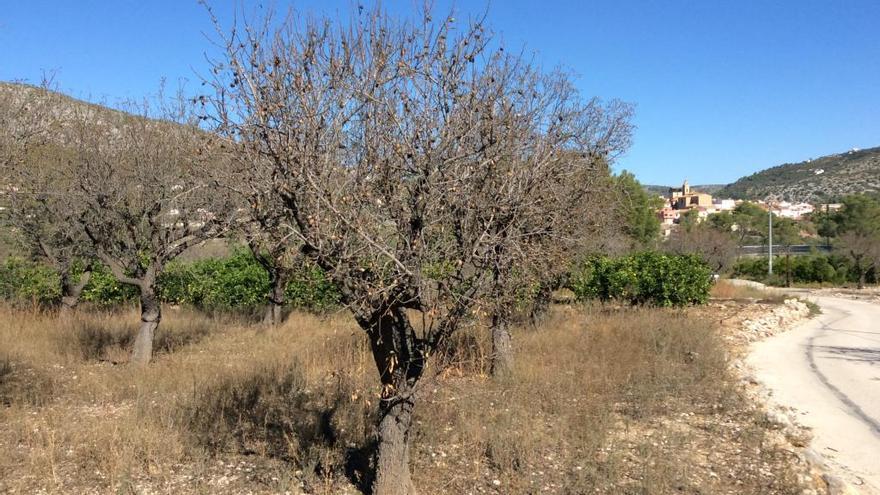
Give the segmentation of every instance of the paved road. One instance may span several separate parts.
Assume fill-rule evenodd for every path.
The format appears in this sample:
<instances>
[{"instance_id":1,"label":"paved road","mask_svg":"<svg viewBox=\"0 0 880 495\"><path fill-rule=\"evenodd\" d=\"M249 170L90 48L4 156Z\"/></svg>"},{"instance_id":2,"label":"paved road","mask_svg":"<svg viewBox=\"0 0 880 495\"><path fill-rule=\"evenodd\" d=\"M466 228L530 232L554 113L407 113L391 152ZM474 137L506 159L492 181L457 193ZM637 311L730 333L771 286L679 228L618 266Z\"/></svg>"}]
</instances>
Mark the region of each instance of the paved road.
<instances>
[{"instance_id":1,"label":"paved road","mask_svg":"<svg viewBox=\"0 0 880 495\"><path fill-rule=\"evenodd\" d=\"M772 401L796 408L799 423L814 429L813 447L824 456L841 476L867 494L880 495L880 304L830 297L809 297L822 307L823 315L787 332L754 345L748 361L758 377L772 392Z\"/></svg>"}]
</instances>

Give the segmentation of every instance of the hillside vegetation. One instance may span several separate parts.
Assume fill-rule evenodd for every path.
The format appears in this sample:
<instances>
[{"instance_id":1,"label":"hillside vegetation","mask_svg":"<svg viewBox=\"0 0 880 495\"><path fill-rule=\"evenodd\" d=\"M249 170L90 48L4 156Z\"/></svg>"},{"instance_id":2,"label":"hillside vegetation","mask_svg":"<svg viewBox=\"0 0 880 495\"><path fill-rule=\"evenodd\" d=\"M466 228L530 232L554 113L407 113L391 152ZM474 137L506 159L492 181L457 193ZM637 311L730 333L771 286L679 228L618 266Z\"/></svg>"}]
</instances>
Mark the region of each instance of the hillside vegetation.
<instances>
[{"instance_id":1,"label":"hillside vegetation","mask_svg":"<svg viewBox=\"0 0 880 495\"><path fill-rule=\"evenodd\" d=\"M770 168L742 178L718 191L716 195L723 197L732 197L738 199L763 199L774 194L788 201L803 202L834 202L847 195L880 191L880 147L836 154L798 163L785 164Z\"/></svg>"},{"instance_id":2,"label":"hillside vegetation","mask_svg":"<svg viewBox=\"0 0 880 495\"><path fill-rule=\"evenodd\" d=\"M701 192L715 195L716 192L726 187L726 184L703 184L701 185L695 185L691 186L693 190ZM656 195L661 195L665 197L669 197L669 189L673 186L661 185L643 185L643 187L649 194ZM674 187L681 187L681 184L678 184Z\"/></svg>"}]
</instances>

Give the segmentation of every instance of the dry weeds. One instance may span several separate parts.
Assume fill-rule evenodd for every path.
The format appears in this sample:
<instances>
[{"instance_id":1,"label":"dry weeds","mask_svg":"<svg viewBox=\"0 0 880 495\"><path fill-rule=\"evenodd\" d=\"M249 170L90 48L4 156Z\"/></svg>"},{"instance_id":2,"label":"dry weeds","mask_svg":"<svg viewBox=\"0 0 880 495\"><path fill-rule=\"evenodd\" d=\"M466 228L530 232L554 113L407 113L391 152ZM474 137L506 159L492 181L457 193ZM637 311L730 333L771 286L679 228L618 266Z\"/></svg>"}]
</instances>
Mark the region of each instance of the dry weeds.
<instances>
[{"instance_id":1,"label":"dry weeds","mask_svg":"<svg viewBox=\"0 0 880 495\"><path fill-rule=\"evenodd\" d=\"M130 328L125 322L138 320L134 312L85 314L60 322L53 315L0 308L0 422L0 491L14 493L357 493L355 486L367 476L378 381L365 339L347 315L314 316L294 315L283 327L270 329L227 319L211 319L186 311L168 311L159 332L172 342L146 370L121 365ZM729 373L725 351L713 325L687 311L556 307L538 328L518 328L515 335L518 360L513 378L501 383L487 377L490 344L484 328L476 326L456 336L462 345L442 356L452 366L430 381L417 415L413 473L423 493L800 493L787 453L772 442L762 415L746 401Z\"/></svg>"}]
</instances>

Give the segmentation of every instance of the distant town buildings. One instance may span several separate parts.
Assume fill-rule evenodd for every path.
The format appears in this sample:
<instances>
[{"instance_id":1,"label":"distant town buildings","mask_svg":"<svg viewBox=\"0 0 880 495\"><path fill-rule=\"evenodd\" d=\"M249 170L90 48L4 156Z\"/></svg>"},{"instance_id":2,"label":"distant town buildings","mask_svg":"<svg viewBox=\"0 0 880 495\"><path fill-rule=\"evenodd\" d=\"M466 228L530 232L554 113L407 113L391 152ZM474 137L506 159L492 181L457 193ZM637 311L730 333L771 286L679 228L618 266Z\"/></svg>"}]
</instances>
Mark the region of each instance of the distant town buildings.
<instances>
[{"instance_id":1,"label":"distant town buildings","mask_svg":"<svg viewBox=\"0 0 880 495\"><path fill-rule=\"evenodd\" d=\"M670 188L667 196L661 196L664 202L662 207L656 212L661 224L661 231L664 236L669 236L675 225L680 223L682 216L688 214L695 215L698 223L713 214L733 210L744 201L740 200L729 199L715 199L709 194L693 190L686 179L680 188ZM756 200L751 202L757 205L766 211L772 211L776 216L798 220L816 211L834 211L840 209L842 205L837 203L813 205L805 202L795 203L784 201L769 201Z\"/></svg>"},{"instance_id":2,"label":"distant town buildings","mask_svg":"<svg viewBox=\"0 0 880 495\"><path fill-rule=\"evenodd\" d=\"M714 200L710 194L692 190L686 179L680 188L669 188L668 197L663 197L664 205L657 213L661 223L661 230L664 236L669 236L674 225L680 222L682 215L692 211L696 212L698 222L703 220L711 214L721 211L732 210L737 204L733 199Z\"/></svg>"},{"instance_id":3,"label":"distant town buildings","mask_svg":"<svg viewBox=\"0 0 880 495\"><path fill-rule=\"evenodd\" d=\"M753 202L765 210L772 211L776 216L798 220L807 215L813 213L817 208L813 205L805 202L797 203L793 203L786 201L772 201L768 202L759 200Z\"/></svg>"},{"instance_id":4,"label":"distant town buildings","mask_svg":"<svg viewBox=\"0 0 880 495\"><path fill-rule=\"evenodd\" d=\"M673 209L680 210L685 210L694 207L704 207L708 208L712 206L712 196L708 194L692 191L686 179L681 188L670 188L669 192L671 205Z\"/></svg>"}]
</instances>

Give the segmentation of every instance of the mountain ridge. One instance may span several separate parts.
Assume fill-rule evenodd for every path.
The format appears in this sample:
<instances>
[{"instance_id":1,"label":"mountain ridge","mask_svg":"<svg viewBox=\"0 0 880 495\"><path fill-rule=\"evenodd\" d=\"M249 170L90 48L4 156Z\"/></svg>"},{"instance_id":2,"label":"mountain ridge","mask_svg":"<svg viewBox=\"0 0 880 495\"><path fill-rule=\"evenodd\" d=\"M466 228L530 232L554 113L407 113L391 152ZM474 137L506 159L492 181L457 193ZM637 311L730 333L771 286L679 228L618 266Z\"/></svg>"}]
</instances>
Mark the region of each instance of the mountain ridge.
<instances>
[{"instance_id":1,"label":"mountain ridge","mask_svg":"<svg viewBox=\"0 0 880 495\"><path fill-rule=\"evenodd\" d=\"M880 192L880 146L866 149L855 149L794 163L785 163L744 176L729 184L691 185L692 190L711 194L715 197L754 200L778 199L794 202L825 203L838 201L848 194L871 193ZM667 195L670 186L660 185L642 185L649 194Z\"/></svg>"}]
</instances>

